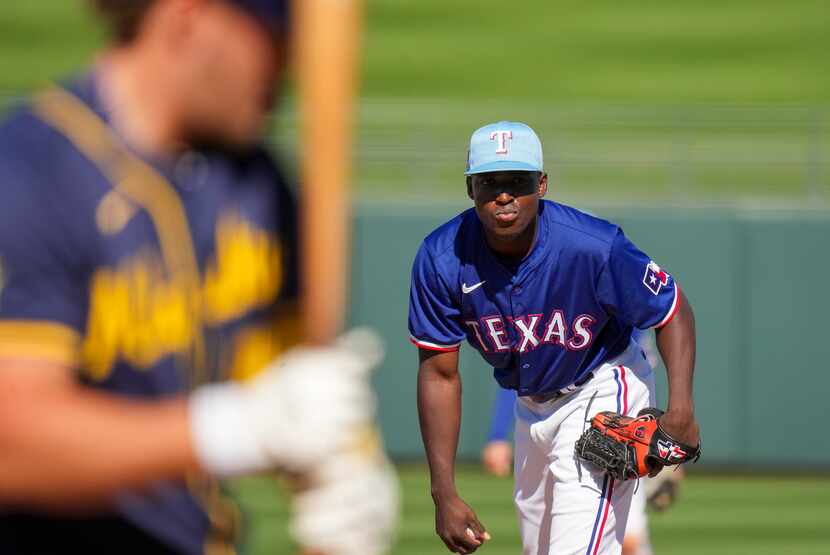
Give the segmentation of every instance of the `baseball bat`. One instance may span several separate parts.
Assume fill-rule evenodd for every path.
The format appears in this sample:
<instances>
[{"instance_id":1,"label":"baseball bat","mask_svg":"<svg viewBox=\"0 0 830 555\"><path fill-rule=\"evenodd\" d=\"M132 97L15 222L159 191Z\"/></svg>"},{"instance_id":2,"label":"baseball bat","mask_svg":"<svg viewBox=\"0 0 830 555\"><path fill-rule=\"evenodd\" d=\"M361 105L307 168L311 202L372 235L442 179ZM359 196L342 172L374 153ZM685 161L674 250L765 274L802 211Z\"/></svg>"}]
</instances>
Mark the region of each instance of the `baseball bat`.
<instances>
[{"instance_id":1,"label":"baseball bat","mask_svg":"<svg viewBox=\"0 0 830 555\"><path fill-rule=\"evenodd\" d=\"M300 143L302 267L303 277L301 299L305 339L312 344L329 343L343 329L347 306L351 209L349 185L353 140L352 129L357 83L357 68L362 5L356 0L294 0L294 34L295 70L300 110Z\"/></svg>"},{"instance_id":2,"label":"baseball bat","mask_svg":"<svg viewBox=\"0 0 830 555\"><path fill-rule=\"evenodd\" d=\"M349 181L351 168L353 112L357 86L357 65L360 29L360 3L356 0L293 0L294 26L294 64L300 120L299 162L301 185L301 311L304 339L311 344L323 344L332 341L344 327L348 286L351 207ZM302 555L328 555L319 551L304 548Z\"/></svg>"}]
</instances>

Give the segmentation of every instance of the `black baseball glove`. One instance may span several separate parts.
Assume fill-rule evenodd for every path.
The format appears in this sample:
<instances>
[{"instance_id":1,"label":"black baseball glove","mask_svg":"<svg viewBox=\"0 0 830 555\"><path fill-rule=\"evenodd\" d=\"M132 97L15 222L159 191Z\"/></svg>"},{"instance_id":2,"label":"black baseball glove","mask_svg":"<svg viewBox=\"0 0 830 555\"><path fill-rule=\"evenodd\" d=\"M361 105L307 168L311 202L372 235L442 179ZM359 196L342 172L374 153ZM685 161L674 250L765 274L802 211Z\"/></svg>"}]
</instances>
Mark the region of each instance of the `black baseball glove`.
<instances>
[{"instance_id":1,"label":"black baseball glove","mask_svg":"<svg viewBox=\"0 0 830 555\"><path fill-rule=\"evenodd\" d=\"M637 418L628 417L609 411L599 413L592 418L591 425L576 442L576 453L578 457L595 465L617 480L633 479L658 472L662 466L677 465L691 460L696 462L700 455L700 446L692 446L676 441L659 427L659 418L664 412L654 408L647 408L640 411Z\"/></svg>"}]
</instances>

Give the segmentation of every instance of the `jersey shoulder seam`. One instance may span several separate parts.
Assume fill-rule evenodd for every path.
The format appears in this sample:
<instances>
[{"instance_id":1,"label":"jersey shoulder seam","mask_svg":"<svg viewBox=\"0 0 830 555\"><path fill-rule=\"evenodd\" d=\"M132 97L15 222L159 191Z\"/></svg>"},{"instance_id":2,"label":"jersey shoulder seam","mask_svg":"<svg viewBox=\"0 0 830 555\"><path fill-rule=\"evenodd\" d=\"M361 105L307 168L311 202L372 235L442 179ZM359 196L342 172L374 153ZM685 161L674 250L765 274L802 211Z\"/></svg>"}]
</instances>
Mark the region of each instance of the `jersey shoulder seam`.
<instances>
[{"instance_id":1,"label":"jersey shoulder seam","mask_svg":"<svg viewBox=\"0 0 830 555\"><path fill-rule=\"evenodd\" d=\"M552 224L568 228L593 238L607 245L611 245L613 244L616 233L619 228L616 224L611 224L609 221L609 225L614 229L614 236L609 239L599 235L572 225L562 222L553 220Z\"/></svg>"},{"instance_id":2,"label":"jersey shoulder seam","mask_svg":"<svg viewBox=\"0 0 830 555\"><path fill-rule=\"evenodd\" d=\"M463 226L465 225L469 210L466 210L450 220L434 229L422 242L425 247L433 258L438 258L444 256L450 251L455 248L456 242ZM436 235L439 230L446 232L448 230L443 228L447 228L452 224L453 228L451 234L453 239L446 241L447 244L440 249L434 248L432 238Z\"/></svg>"},{"instance_id":3,"label":"jersey shoulder seam","mask_svg":"<svg viewBox=\"0 0 830 555\"><path fill-rule=\"evenodd\" d=\"M615 240L619 236L621 229L619 226L615 225L616 230L613 239L610 241L606 242L607 247L603 262L597 274L597 283L594 288L593 295L597 304L605 310L604 305L599 298L598 293L600 286L599 282L602 278L609 266ZM607 309L605 313L608 313Z\"/></svg>"},{"instance_id":4,"label":"jersey shoulder seam","mask_svg":"<svg viewBox=\"0 0 830 555\"><path fill-rule=\"evenodd\" d=\"M433 267L435 267L436 280L441 282L453 300L457 295L457 286L453 288L447 278L446 273L438 270L437 265L438 259L442 258L450 252L451 243L447 248L443 249L439 252L434 251L430 246L424 243L428 253L433 260ZM460 271L460 264L453 264L453 273L456 273Z\"/></svg>"},{"instance_id":5,"label":"jersey shoulder seam","mask_svg":"<svg viewBox=\"0 0 830 555\"><path fill-rule=\"evenodd\" d=\"M424 247L433 259L437 259L447 254L455 245L451 242L445 247L437 250L425 240L423 242Z\"/></svg>"}]
</instances>

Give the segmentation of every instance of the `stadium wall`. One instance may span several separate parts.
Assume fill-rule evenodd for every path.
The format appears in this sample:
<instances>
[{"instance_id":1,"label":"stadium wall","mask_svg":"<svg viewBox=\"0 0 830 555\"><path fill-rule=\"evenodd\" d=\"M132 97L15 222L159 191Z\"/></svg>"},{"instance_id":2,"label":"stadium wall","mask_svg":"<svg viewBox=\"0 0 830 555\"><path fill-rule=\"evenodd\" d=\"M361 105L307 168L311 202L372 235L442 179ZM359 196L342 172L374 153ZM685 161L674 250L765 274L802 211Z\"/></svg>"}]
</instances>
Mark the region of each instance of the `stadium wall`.
<instances>
[{"instance_id":1,"label":"stadium wall","mask_svg":"<svg viewBox=\"0 0 830 555\"><path fill-rule=\"evenodd\" d=\"M827 414L830 389L830 327L826 319L830 311L830 298L824 282L830 273L830 215L826 212L792 212L722 209L615 209L592 210L621 224L628 236L678 279L696 311L698 334L698 358L696 380L697 410L704 440L704 466L792 466L830 467L830 440L811 434L809 422L822 422ZM380 400L381 423L387 448L398 459L423 458L415 403L417 362L415 347L408 342L407 317L410 263L424 235L459 211L455 207L384 204L359 204L355 216L351 322L375 326L387 341L388 357L375 378ZM463 417L459 454L461 458L476 458L486 438L495 384L488 369L470 347L462 347ZM657 370L660 404L665 404L665 372ZM797 452L779 446L801 444Z\"/></svg>"}]
</instances>

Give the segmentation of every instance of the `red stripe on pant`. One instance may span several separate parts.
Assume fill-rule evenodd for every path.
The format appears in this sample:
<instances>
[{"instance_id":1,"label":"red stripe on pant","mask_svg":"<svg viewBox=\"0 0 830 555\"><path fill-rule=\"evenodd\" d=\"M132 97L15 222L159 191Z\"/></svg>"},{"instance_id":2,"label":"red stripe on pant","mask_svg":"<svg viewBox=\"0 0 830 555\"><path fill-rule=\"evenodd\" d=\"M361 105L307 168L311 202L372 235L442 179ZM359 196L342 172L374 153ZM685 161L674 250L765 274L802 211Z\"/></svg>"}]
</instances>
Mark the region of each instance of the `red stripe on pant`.
<instances>
[{"instance_id":1,"label":"red stripe on pant","mask_svg":"<svg viewBox=\"0 0 830 555\"><path fill-rule=\"evenodd\" d=\"M598 534L597 534L595 546L592 555L596 555L602 540L602 536L604 529L608 516L612 498L614 486L614 481L615 480L611 479L609 485L606 503L604 512Z\"/></svg>"},{"instance_id":2,"label":"red stripe on pant","mask_svg":"<svg viewBox=\"0 0 830 555\"><path fill-rule=\"evenodd\" d=\"M628 410L628 402L627 398L628 394L628 387L626 379L626 369L624 366L620 366L620 378L622 383L623 389L622 397L623 399L622 413L620 414L626 415Z\"/></svg>"}]
</instances>

